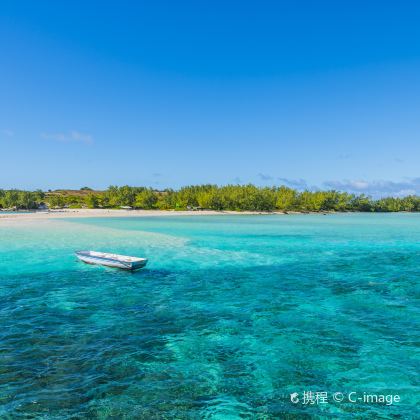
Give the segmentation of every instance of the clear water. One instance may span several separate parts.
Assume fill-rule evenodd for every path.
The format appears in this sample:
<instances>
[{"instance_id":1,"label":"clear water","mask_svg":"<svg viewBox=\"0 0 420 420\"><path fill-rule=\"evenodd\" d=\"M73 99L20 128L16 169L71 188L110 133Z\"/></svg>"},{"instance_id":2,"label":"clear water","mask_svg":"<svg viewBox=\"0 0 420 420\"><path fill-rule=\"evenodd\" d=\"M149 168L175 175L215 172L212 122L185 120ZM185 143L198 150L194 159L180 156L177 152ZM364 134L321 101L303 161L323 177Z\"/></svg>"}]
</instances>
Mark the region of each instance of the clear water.
<instances>
[{"instance_id":1,"label":"clear water","mask_svg":"<svg viewBox=\"0 0 420 420\"><path fill-rule=\"evenodd\" d=\"M419 332L420 214L352 214L324 216L215 216L48 220L0 222L0 419L30 418L55 419L77 418L214 419L258 418L262 419L319 417L324 418L415 418L418 414ZM291 404L289 393L302 391L400 394L401 402L394 405L335 402L315 405ZM72 251L80 249L95 249L149 257L148 268L132 273L78 263Z\"/></svg>"},{"instance_id":2,"label":"clear water","mask_svg":"<svg viewBox=\"0 0 420 420\"><path fill-rule=\"evenodd\" d=\"M13 211L10 211L0 210L0 215L9 214L19 214L36 213L36 211L32 210Z\"/></svg>"}]
</instances>

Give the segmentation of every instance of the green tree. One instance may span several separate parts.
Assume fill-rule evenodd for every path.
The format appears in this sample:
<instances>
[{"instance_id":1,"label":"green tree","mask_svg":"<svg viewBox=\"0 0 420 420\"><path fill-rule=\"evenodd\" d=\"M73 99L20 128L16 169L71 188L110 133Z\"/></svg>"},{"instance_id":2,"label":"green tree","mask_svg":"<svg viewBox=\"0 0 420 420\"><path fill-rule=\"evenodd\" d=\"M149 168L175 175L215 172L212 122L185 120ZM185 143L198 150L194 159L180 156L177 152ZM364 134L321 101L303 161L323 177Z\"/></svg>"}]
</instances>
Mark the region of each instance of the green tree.
<instances>
[{"instance_id":1,"label":"green tree","mask_svg":"<svg viewBox=\"0 0 420 420\"><path fill-rule=\"evenodd\" d=\"M46 197L48 203L51 208L57 207L61 208L62 207L66 204L65 201L65 200L62 195L56 194L52 194Z\"/></svg>"},{"instance_id":2,"label":"green tree","mask_svg":"<svg viewBox=\"0 0 420 420\"><path fill-rule=\"evenodd\" d=\"M295 204L296 198L297 195L295 190L292 189L285 186L281 186L277 191L276 198L276 208L283 211L292 210Z\"/></svg>"},{"instance_id":3,"label":"green tree","mask_svg":"<svg viewBox=\"0 0 420 420\"><path fill-rule=\"evenodd\" d=\"M354 211L366 212L370 212L374 210L374 207L371 199L363 194L362 195L353 197L350 204L350 209Z\"/></svg>"},{"instance_id":4,"label":"green tree","mask_svg":"<svg viewBox=\"0 0 420 420\"><path fill-rule=\"evenodd\" d=\"M245 185L227 185L220 187L216 185L207 184L187 186L182 188L177 191L170 189L158 192L143 187L117 186L111 186L104 192L90 193L86 195L66 190L57 190L46 194L40 190L35 191L5 190L0 189L0 208L32 209L37 207L40 202L45 201L52 207L79 207L86 205L91 208L100 206L109 207L132 206L148 209L154 208L165 209L183 209L199 206L203 208L217 210L258 211L288 210L307 211L373 211L377 212L420 211L420 196L414 195L401 198L389 197L374 200L364 195L355 195L337 191L306 191L300 192L284 186L277 188L258 187L251 184Z\"/></svg>"},{"instance_id":5,"label":"green tree","mask_svg":"<svg viewBox=\"0 0 420 420\"><path fill-rule=\"evenodd\" d=\"M4 206L5 208L9 208L18 207L19 205L19 192L16 190L10 190L6 191L3 198Z\"/></svg>"},{"instance_id":6,"label":"green tree","mask_svg":"<svg viewBox=\"0 0 420 420\"><path fill-rule=\"evenodd\" d=\"M158 198L156 194L150 189L144 189L144 190L138 193L137 194L135 200L134 206L138 208L145 209L151 209L155 208L158 201Z\"/></svg>"},{"instance_id":7,"label":"green tree","mask_svg":"<svg viewBox=\"0 0 420 420\"><path fill-rule=\"evenodd\" d=\"M23 209L28 209L26 210L37 208L36 197L35 193L30 192L26 191L20 191L18 195L18 200L17 207Z\"/></svg>"},{"instance_id":8,"label":"green tree","mask_svg":"<svg viewBox=\"0 0 420 420\"><path fill-rule=\"evenodd\" d=\"M304 191L298 195L297 200L297 205L300 210L307 211L320 211L323 206L325 197L323 193L319 192Z\"/></svg>"},{"instance_id":9,"label":"green tree","mask_svg":"<svg viewBox=\"0 0 420 420\"><path fill-rule=\"evenodd\" d=\"M99 204L99 199L97 195L93 194L86 195L85 202L88 208L97 208Z\"/></svg>"}]
</instances>

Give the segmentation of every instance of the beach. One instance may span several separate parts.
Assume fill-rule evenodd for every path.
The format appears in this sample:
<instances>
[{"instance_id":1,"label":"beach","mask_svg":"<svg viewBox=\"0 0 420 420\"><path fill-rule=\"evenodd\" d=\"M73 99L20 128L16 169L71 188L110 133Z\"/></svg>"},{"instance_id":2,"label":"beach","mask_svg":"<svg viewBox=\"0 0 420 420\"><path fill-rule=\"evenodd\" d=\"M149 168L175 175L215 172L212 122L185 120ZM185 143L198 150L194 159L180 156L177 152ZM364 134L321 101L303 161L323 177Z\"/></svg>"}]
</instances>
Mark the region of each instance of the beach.
<instances>
[{"instance_id":1,"label":"beach","mask_svg":"<svg viewBox=\"0 0 420 420\"><path fill-rule=\"evenodd\" d=\"M66 218L82 218L97 217L101 218L112 217L145 217L168 216L201 216L224 215L271 215L275 214L282 215L287 213L281 212L258 212L244 211L240 212L232 211L224 211L204 210L196 211L190 210L184 211L162 210L136 210L114 209L60 209L56 210L27 212L0 212L0 220L34 220ZM300 214L296 212L289 212L289 214Z\"/></svg>"}]
</instances>

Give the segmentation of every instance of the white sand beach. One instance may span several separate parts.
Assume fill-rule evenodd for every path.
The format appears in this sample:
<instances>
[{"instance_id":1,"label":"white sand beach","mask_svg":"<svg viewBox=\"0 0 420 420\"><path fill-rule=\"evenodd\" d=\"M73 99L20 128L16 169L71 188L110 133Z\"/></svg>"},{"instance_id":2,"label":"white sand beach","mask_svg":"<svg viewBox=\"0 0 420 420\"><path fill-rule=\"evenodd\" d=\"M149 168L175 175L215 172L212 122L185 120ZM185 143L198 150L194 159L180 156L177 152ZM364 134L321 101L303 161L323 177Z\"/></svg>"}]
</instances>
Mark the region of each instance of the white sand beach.
<instances>
[{"instance_id":1,"label":"white sand beach","mask_svg":"<svg viewBox=\"0 0 420 420\"><path fill-rule=\"evenodd\" d=\"M58 210L27 212L0 212L0 221L11 220L35 220L65 218L69 218L104 217L134 217L179 216L191 216L214 215L254 215L263 214L267 215L278 214L286 214L282 212L254 212L246 211L242 212L230 211L215 211L211 210L189 211L157 210L135 210L113 209L62 209Z\"/></svg>"}]
</instances>

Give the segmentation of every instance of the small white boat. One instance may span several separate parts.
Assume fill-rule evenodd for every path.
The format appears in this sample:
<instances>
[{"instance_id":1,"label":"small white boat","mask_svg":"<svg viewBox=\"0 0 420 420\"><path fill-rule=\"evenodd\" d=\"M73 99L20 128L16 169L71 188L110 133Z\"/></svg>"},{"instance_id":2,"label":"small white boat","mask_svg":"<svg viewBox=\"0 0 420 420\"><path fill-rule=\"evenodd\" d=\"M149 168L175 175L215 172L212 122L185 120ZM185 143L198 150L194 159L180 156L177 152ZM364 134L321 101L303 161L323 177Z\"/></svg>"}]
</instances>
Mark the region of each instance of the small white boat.
<instances>
[{"instance_id":1,"label":"small white boat","mask_svg":"<svg viewBox=\"0 0 420 420\"><path fill-rule=\"evenodd\" d=\"M141 268L146 265L148 260L145 258L141 258L129 256L120 255L116 254L91 251L75 251L76 255L78 259L86 263L118 268L128 270L136 270Z\"/></svg>"}]
</instances>

